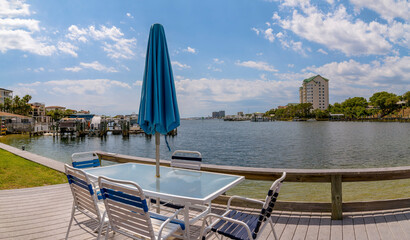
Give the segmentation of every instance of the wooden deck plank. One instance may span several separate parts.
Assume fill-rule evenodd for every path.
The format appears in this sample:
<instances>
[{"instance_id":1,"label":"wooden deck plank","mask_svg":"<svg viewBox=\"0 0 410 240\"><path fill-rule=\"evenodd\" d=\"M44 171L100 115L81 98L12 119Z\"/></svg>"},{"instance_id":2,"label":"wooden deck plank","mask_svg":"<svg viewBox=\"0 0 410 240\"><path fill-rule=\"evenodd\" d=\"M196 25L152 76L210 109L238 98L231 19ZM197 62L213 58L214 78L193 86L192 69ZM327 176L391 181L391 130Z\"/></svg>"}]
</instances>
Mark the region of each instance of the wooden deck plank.
<instances>
[{"instance_id":1,"label":"wooden deck plank","mask_svg":"<svg viewBox=\"0 0 410 240\"><path fill-rule=\"evenodd\" d=\"M309 222L308 228L305 239L308 240L314 240L318 239L319 230L320 226L321 214L319 213L312 213L310 217Z\"/></svg>"},{"instance_id":2,"label":"wooden deck plank","mask_svg":"<svg viewBox=\"0 0 410 240\"><path fill-rule=\"evenodd\" d=\"M402 211L402 212L395 215L396 218L398 222L404 233L404 238L406 239L410 239L410 219L407 219L405 213L406 215L406 211Z\"/></svg>"},{"instance_id":3,"label":"wooden deck plank","mask_svg":"<svg viewBox=\"0 0 410 240\"><path fill-rule=\"evenodd\" d=\"M355 236L355 239L360 240L367 240L368 238L365 225L364 219L362 215L360 214L354 214L353 217L353 224ZM371 238L370 240L372 240Z\"/></svg>"},{"instance_id":4,"label":"wooden deck plank","mask_svg":"<svg viewBox=\"0 0 410 240\"><path fill-rule=\"evenodd\" d=\"M307 232L309 224L310 218L310 213L301 213L300 216L299 221L296 228L293 238L293 240L301 240L305 239Z\"/></svg>"},{"instance_id":5,"label":"wooden deck plank","mask_svg":"<svg viewBox=\"0 0 410 240\"><path fill-rule=\"evenodd\" d=\"M330 226L331 222L330 215L329 213L322 213L320 220L320 223L318 236L318 240L326 240L330 239Z\"/></svg>"},{"instance_id":6,"label":"wooden deck plank","mask_svg":"<svg viewBox=\"0 0 410 240\"><path fill-rule=\"evenodd\" d=\"M343 240L343 221L341 220L331 220L331 226L330 239L333 240Z\"/></svg>"},{"instance_id":7,"label":"wooden deck plank","mask_svg":"<svg viewBox=\"0 0 410 240\"><path fill-rule=\"evenodd\" d=\"M293 239L293 237L301 215L300 212L292 212L281 236L281 239Z\"/></svg>"},{"instance_id":8,"label":"wooden deck plank","mask_svg":"<svg viewBox=\"0 0 410 240\"><path fill-rule=\"evenodd\" d=\"M344 240L348 240L355 239L354 229L353 224L353 219L351 215L352 214L345 214L342 221L343 228L342 233L342 239Z\"/></svg>"},{"instance_id":9,"label":"wooden deck plank","mask_svg":"<svg viewBox=\"0 0 410 240\"><path fill-rule=\"evenodd\" d=\"M295 239L339 239L354 240L369 239L373 240L384 239L410 239L410 208L400 210L356 213L352 214L345 214L343 221L331 221L329 213L307 213L274 211L272 218L277 234L282 240ZM71 212L72 200L70 189L67 183L62 185L51 186L29 189L21 189L0 191L0 239L64 239L67 230ZM95 239L97 234L92 231L97 226L95 222L82 215L78 215L80 226L74 223L70 232L70 239ZM261 234L261 239L266 240L275 239L268 225ZM198 237L202 221L198 221L191 229L191 233L194 238ZM226 206L216 205L212 207L212 212L220 214ZM113 239L118 240L129 239L117 233ZM260 209L246 209L243 211L258 213ZM217 239L213 235L210 239Z\"/></svg>"},{"instance_id":10,"label":"wooden deck plank","mask_svg":"<svg viewBox=\"0 0 410 240\"><path fill-rule=\"evenodd\" d=\"M391 239L403 239L403 235L404 237L406 235L404 231L402 229L398 221L397 220L395 215L399 213L396 212L394 211L384 212L384 216L388 226L393 235ZM410 238L406 238L409 239L410 239ZM405 237L404 239L406 239Z\"/></svg>"},{"instance_id":11,"label":"wooden deck plank","mask_svg":"<svg viewBox=\"0 0 410 240\"><path fill-rule=\"evenodd\" d=\"M391 236L393 236L392 232L391 232L384 216L383 213L376 213L375 215L374 213L374 218L376 226L380 235L380 238L383 240L388 240L395 239Z\"/></svg>"}]
</instances>

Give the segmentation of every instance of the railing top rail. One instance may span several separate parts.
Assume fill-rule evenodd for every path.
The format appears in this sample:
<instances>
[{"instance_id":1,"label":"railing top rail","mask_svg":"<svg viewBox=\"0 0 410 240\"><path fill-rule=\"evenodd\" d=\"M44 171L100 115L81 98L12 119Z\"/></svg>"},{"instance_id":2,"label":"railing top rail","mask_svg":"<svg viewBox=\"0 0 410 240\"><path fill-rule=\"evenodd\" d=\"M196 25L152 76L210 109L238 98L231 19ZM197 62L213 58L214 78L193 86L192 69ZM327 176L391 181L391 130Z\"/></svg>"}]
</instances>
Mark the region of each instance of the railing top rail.
<instances>
[{"instance_id":1,"label":"railing top rail","mask_svg":"<svg viewBox=\"0 0 410 240\"><path fill-rule=\"evenodd\" d=\"M331 176L338 175L342 175L342 182L371 181L388 180L405 179L410 178L410 166L395 167L375 168L345 169L304 169L260 168L222 165L202 164L201 170L215 172L239 175L245 176L245 178L255 180L273 180L279 177L285 170L287 174L286 182L331 182ZM97 153L101 159L119 162L134 162L150 164L155 164L155 159L145 158L99 151ZM170 161L165 160L161 160L161 165L166 166L170 166Z\"/></svg>"}]
</instances>

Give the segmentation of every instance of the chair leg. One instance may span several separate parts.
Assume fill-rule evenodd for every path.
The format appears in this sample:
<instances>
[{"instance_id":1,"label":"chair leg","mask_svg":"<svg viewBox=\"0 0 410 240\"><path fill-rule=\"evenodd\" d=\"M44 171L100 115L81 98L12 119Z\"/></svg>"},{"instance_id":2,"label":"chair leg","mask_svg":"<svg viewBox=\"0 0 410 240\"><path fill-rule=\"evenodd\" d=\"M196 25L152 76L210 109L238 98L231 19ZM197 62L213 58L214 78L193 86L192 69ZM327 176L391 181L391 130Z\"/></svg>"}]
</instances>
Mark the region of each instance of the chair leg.
<instances>
[{"instance_id":1,"label":"chair leg","mask_svg":"<svg viewBox=\"0 0 410 240\"><path fill-rule=\"evenodd\" d=\"M72 222L74 218L75 208L75 203L73 202L71 217L68 228L65 239L67 240L69 235L70 227L71 229Z\"/></svg>"},{"instance_id":2,"label":"chair leg","mask_svg":"<svg viewBox=\"0 0 410 240\"><path fill-rule=\"evenodd\" d=\"M99 228L97 240L99 240L100 236L101 236L102 230L104 226L104 221L106 213L107 212L104 212L102 218L101 220L100 218L100 223Z\"/></svg>"},{"instance_id":3,"label":"chair leg","mask_svg":"<svg viewBox=\"0 0 410 240\"><path fill-rule=\"evenodd\" d=\"M269 219L269 222L271 226L272 230L275 240L278 240L278 238L274 229L274 225L271 219Z\"/></svg>"},{"instance_id":4,"label":"chair leg","mask_svg":"<svg viewBox=\"0 0 410 240\"><path fill-rule=\"evenodd\" d=\"M105 240L109 240L108 239L109 232L111 227L109 221L108 223L105 237Z\"/></svg>"}]
</instances>

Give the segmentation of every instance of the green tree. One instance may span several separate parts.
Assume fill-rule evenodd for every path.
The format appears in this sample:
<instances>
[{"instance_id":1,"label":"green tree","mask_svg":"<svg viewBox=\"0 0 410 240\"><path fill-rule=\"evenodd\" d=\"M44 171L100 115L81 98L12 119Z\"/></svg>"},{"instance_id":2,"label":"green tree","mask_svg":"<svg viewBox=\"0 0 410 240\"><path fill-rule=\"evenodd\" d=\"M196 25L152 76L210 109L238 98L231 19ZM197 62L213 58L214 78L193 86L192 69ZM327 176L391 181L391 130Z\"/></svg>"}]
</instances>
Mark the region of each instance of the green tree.
<instances>
[{"instance_id":1,"label":"green tree","mask_svg":"<svg viewBox=\"0 0 410 240\"><path fill-rule=\"evenodd\" d=\"M384 92L378 92L374 94L373 95L373 96L369 98L370 102L373 106L379 107L382 112L383 115L387 115L399 107L396 103L400 100L399 99L395 94L382 91Z\"/></svg>"},{"instance_id":2,"label":"green tree","mask_svg":"<svg viewBox=\"0 0 410 240\"><path fill-rule=\"evenodd\" d=\"M56 110L47 111L46 115L51 117L54 121L58 121L63 118L67 116L67 115L66 111L65 111L58 109L54 109Z\"/></svg>"},{"instance_id":3,"label":"green tree","mask_svg":"<svg viewBox=\"0 0 410 240\"><path fill-rule=\"evenodd\" d=\"M402 100L407 101L406 106L410 106L410 91L407 91L406 93L402 95Z\"/></svg>"}]
</instances>

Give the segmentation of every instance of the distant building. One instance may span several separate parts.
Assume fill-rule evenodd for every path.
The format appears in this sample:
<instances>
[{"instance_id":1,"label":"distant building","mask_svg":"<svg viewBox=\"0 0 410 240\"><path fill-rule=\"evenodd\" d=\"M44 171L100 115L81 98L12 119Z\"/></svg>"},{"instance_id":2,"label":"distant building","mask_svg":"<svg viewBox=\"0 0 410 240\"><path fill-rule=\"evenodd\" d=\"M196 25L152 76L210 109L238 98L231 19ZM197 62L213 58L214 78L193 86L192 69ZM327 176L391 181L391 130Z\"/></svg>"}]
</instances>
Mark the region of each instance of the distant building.
<instances>
[{"instance_id":1,"label":"distant building","mask_svg":"<svg viewBox=\"0 0 410 240\"><path fill-rule=\"evenodd\" d=\"M224 118L225 116L225 112L226 111L222 110L218 112L213 112L212 114L212 118Z\"/></svg>"},{"instance_id":2,"label":"distant building","mask_svg":"<svg viewBox=\"0 0 410 240\"><path fill-rule=\"evenodd\" d=\"M12 99L13 97L13 91L2 88L0 88L0 103L3 104L4 104L4 99L7 98Z\"/></svg>"},{"instance_id":3,"label":"distant building","mask_svg":"<svg viewBox=\"0 0 410 240\"><path fill-rule=\"evenodd\" d=\"M278 109L286 109L288 107L286 106L278 106Z\"/></svg>"},{"instance_id":4,"label":"distant building","mask_svg":"<svg viewBox=\"0 0 410 240\"><path fill-rule=\"evenodd\" d=\"M36 122L43 123L48 123L51 121L51 117L46 115L46 113L45 104L43 103L35 102L33 103L28 103L31 105L31 109L29 113L33 118Z\"/></svg>"},{"instance_id":5,"label":"distant building","mask_svg":"<svg viewBox=\"0 0 410 240\"><path fill-rule=\"evenodd\" d=\"M69 118L84 118L86 122L87 121L91 121L91 120L94 116L94 114L80 113L79 111L78 113L70 115Z\"/></svg>"},{"instance_id":6,"label":"distant building","mask_svg":"<svg viewBox=\"0 0 410 240\"><path fill-rule=\"evenodd\" d=\"M318 75L304 80L303 81L302 87L299 88L300 103L312 103L313 109L317 109L324 110L328 108L329 104L329 80Z\"/></svg>"},{"instance_id":7,"label":"distant building","mask_svg":"<svg viewBox=\"0 0 410 240\"><path fill-rule=\"evenodd\" d=\"M225 111L221 111L223 110L219 111L219 116L220 118L224 118L225 116Z\"/></svg>"},{"instance_id":8,"label":"distant building","mask_svg":"<svg viewBox=\"0 0 410 240\"><path fill-rule=\"evenodd\" d=\"M46 109L44 110L49 111L60 110L65 111L66 109L65 107L57 106L48 106L44 108Z\"/></svg>"},{"instance_id":9,"label":"distant building","mask_svg":"<svg viewBox=\"0 0 410 240\"><path fill-rule=\"evenodd\" d=\"M243 112L239 112L236 114L240 117L243 117L244 115L244 113Z\"/></svg>"}]
</instances>

